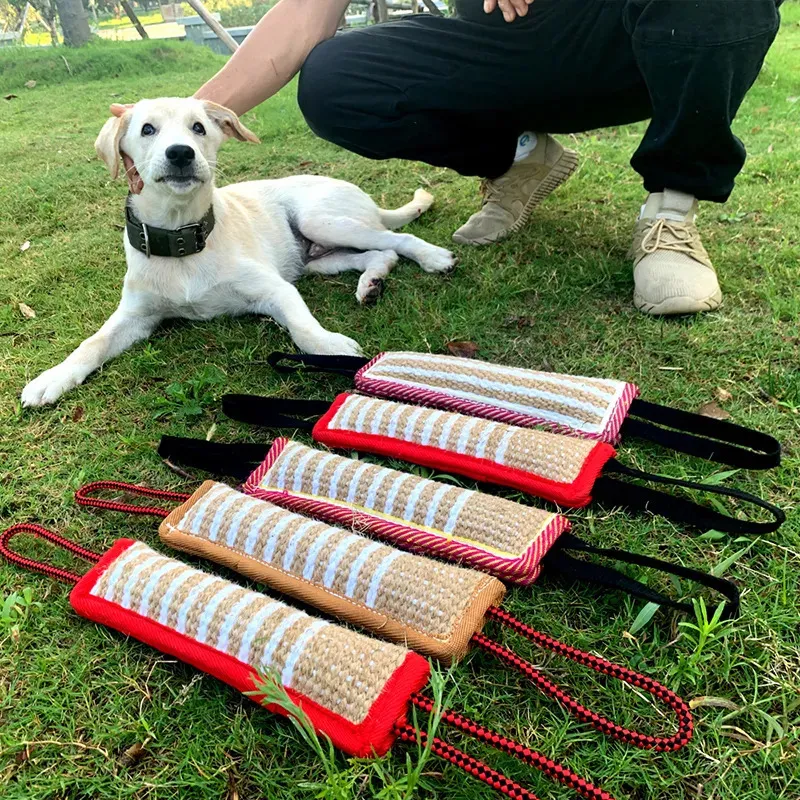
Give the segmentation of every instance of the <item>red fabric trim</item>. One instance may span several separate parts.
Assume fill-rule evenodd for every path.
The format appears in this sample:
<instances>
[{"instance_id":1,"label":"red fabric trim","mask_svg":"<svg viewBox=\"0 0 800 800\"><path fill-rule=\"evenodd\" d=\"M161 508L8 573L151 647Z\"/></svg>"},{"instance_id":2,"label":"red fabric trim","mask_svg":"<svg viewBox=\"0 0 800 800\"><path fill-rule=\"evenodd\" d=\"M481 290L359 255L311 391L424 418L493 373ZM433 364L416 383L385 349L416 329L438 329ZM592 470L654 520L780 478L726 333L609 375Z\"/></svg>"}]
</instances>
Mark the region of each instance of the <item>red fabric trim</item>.
<instances>
[{"instance_id":1,"label":"red fabric trim","mask_svg":"<svg viewBox=\"0 0 800 800\"><path fill-rule=\"evenodd\" d=\"M567 425L529 414L514 411L478 401L464 399L447 394L445 390L431 387L409 387L384 378L372 378L366 374L386 353L379 354L357 372L354 379L356 389L368 395L428 406L527 428L541 428L551 432L578 438L603 441L609 444L616 444L620 438L620 429L632 402L640 394L637 385L628 383L620 395L604 429L598 433L583 432Z\"/></svg>"},{"instance_id":2,"label":"red fabric trim","mask_svg":"<svg viewBox=\"0 0 800 800\"><path fill-rule=\"evenodd\" d=\"M472 545L452 540L444 534L440 535L414 527L410 524L401 524L347 505L342 501L333 502L322 496L315 498L302 497L284 489L266 489L260 486L261 481L288 444L288 438L276 439L265 459L248 478L242 488L245 493L296 512L323 520L329 523L366 532L411 551L431 556L436 556L489 573L503 580L521 585L528 585L534 582L541 572L541 560L559 536L570 528L569 520L560 515L555 515L550 523L531 545L517 557L504 557Z\"/></svg>"},{"instance_id":3,"label":"red fabric trim","mask_svg":"<svg viewBox=\"0 0 800 800\"><path fill-rule=\"evenodd\" d=\"M605 464L616 455L614 448L606 443L596 441L575 480L570 483L554 481L526 471L501 465L489 460L455 453L428 445L421 445L378 435L331 429L328 425L341 406L353 393L344 392L336 397L330 408L314 426L312 433L314 439L330 447L341 449L352 449L391 457L469 477L475 480L513 488L567 507L582 507L590 503L592 489Z\"/></svg>"},{"instance_id":4,"label":"red fabric trim","mask_svg":"<svg viewBox=\"0 0 800 800\"><path fill-rule=\"evenodd\" d=\"M231 656L137 613L89 593L104 572L121 554L136 542L129 539L120 539L79 582L70 593L70 603L78 614L92 621L109 627L189 664L244 693L255 690L256 670ZM317 731L326 734L336 747L353 756L362 757L386 754L396 737L394 726L399 721L405 721L411 695L428 683L429 663L416 653L410 652L388 681L364 721L354 724L294 690L287 688L287 693L294 702L303 708ZM285 710L267 705L268 710L286 716Z\"/></svg>"}]
</instances>

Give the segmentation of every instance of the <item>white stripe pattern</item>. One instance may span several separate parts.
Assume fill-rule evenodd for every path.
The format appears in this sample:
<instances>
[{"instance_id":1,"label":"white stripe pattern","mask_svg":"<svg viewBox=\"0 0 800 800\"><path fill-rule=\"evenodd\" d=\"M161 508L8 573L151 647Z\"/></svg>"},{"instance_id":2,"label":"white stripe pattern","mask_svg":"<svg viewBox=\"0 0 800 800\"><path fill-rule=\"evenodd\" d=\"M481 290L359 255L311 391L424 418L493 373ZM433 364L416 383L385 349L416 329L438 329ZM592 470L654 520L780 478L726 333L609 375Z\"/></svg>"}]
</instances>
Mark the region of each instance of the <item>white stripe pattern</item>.
<instances>
[{"instance_id":1,"label":"white stripe pattern","mask_svg":"<svg viewBox=\"0 0 800 800\"><path fill-rule=\"evenodd\" d=\"M368 509L374 506L376 499L377 492L386 477L390 475L393 471L387 468L381 468L375 475L369 487L365 504Z\"/></svg>"},{"instance_id":2,"label":"white stripe pattern","mask_svg":"<svg viewBox=\"0 0 800 800\"><path fill-rule=\"evenodd\" d=\"M385 556L373 574L365 599L365 604L370 608L374 608L382 580L394 560L403 554L397 550L393 550Z\"/></svg>"},{"instance_id":3,"label":"white stripe pattern","mask_svg":"<svg viewBox=\"0 0 800 800\"><path fill-rule=\"evenodd\" d=\"M449 493L453 487L446 485L441 485L434 495L429 504L425 518L424 523L426 527L432 527L440 505L445 495Z\"/></svg>"},{"instance_id":4,"label":"white stripe pattern","mask_svg":"<svg viewBox=\"0 0 800 800\"><path fill-rule=\"evenodd\" d=\"M265 667L270 667L276 650L284 636L290 627L300 619L307 616L303 612L296 610L291 610L281 621L272 633L265 647L263 654L260 659L260 664Z\"/></svg>"},{"instance_id":5,"label":"white stripe pattern","mask_svg":"<svg viewBox=\"0 0 800 800\"><path fill-rule=\"evenodd\" d=\"M263 607L251 618L244 632L237 656L239 661L249 664L251 656L251 651L255 637L265 621L276 612L286 607L284 605L275 601Z\"/></svg>"},{"instance_id":6,"label":"white stripe pattern","mask_svg":"<svg viewBox=\"0 0 800 800\"><path fill-rule=\"evenodd\" d=\"M247 555L252 555L259 540L263 525L272 517L279 513L283 513L283 509L268 504L253 522L250 527L243 547L244 551Z\"/></svg>"},{"instance_id":7,"label":"white stripe pattern","mask_svg":"<svg viewBox=\"0 0 800 800\"><path fill-rule=\"evenodd\" d=\"M311 489L311 494L319 494L320 481L325 468L336 456L332 454L325 454L319 461L314 473L312 480Z\"/></svg>"},{"instance_id":8,"label":"white stripe pattern","mask_svg":"<svg viewBox=\"0 0 800 800\"><path fill-rule=\"evenodd\" d=\"M428 445L431 439L436 422L443 416L444 412L442 411L433 411L425 422L422 430L420 440L422 445Z\"/></svg>"},{"instance_id":9,"label":"white stripe pattern","mask_svg":"<svg viewBox=\"0 0 800 800\"><path fill-rule=\"evenodd\" d=\"M153 572L148 581L143 592L138 612L144 616L148 616L150 601L153 593L157 584L165 574L182 566L180 563L171 560Z\"/></svg>"},{"instance_id":10,"label":"white stripe pattern","mask_svg":"<svg viewBox=\"0 0 800 800\"><path fill-rule=\"evenodd\" d=\"M308 626L298 638L292 647L281 674L281 682L286 687L291 687L295 668L298 661L302 655L313 636L322 629L330 625L323 620L316 619Z\"/></svg>"},{"instance_id":11,"label":"white stripe pattern","mask_svg":"<svg viewBox=\"0 0 800 800\"><path fill-rule=\"evenodd\" d=\"M363 548L353 563L351 567L346 585L345 592L346 596L352 598L354 595L359 575L364 565L372 554L384 546L377 542L372 542Z\"/></svg>"},{"instance_id":12,"label":"white stripe pattern","mask_svg":"<svg viewBox=\"0 0 800 800\"><path fill-rule=\"evenodd\" d=\"M126 550L123 555L114 562L114 566L106 583L106 587L102 597L109 600L114 594L116 586L127 564L143 553L144 545L133 545ZM99 594L99 590L100 582L96 583L91 592L93 594Z\"/></svg>"},{"instance_id":13,"label":"white stripe pattern","mask_svg":"<svg viewBox=\"0 0 800 800\"><path fill-rule=\"evenodd\" d=\"M332 585L336 577L337 570L340 563L350 545L363 538L354 534L350 534L337 545L329 560L323 579L323 585L329 589Z\"/></svg>"},{"instance_id":14,"label":"white stripe pattern","mask_svg":"<svg viewBox=\"0 0 800 800\"><path fill-rule=\"evenodd\" d=\"M191 588L179 609L175 629L180 633L185 633L188 614L202 593L214 583L217 582L222 583L222 580L210 575L203 578L198 584Z\"/></svg>"},{"instance_id":15,"label":"white stripe pattern","mask_svg":"<svg viewBox=\"0 0 800 800\"><path fill-rule=\"evenodd\" d=\"M461 490L449 513L448 518L443 528L444 533L449 535L453 532L458 521L458 518L466 503L475 492L468 490Z\"/></svg>"},{"instance_id":16,"label":"white stripe pattern","mask_svg":"<svg viewBox=\"0 0 800 800\"><path fill-rule=\"evenodd\" d=\"M283 568L288 571L292 571L292 567L296 553L296 549L300 541L308 531L318 523L313 520L308 520L300 525L291 538L283 558Z\"/></svg>"},{"instance_id":17,"label":"white stripe pattern","mask_svg":"<svg viewBox=\"0 0 800 800\"><path fill-rule=\"evenodd\" d=\"M240 590L240 587L232 584L228 584L214 594L206 605L201 614L195 639L201 642L206 642L209 627L221 603L228 597L235 592Z\"/></svg>"},{"instance_id":18,"label":"white stripe pattern","mask_svg":"<svg viewBox=\"0 0 800 800\"><path fill-rule=\"evenodd\" d=\"M322 549L329 541L333 535L341 532L338 528L326 527L318 536L308 552L302 575L304 579L311 580L315 571L318 557Z\"/></svg>"},{"instance_id":19,"label":"white stripe pattern","mask_svg":"<svg viewBox=\"0 0 800 800\"><path fill-rule=\"evenodd\" d=\"M277 522L270 532L266 543L262 551L261 559L268 562L271 562L281 534L290 523L294 521L293 516L287 514Z\"/></svg>"},{"instance_id":20,"label":"white stripe pattern","mask_svg":"<svg viewBox=\"0 0 800 800\"><path fill-rule=\"evenodd\" d=\"M182 585L192 577L194 573L188 570L183 572L174 578L169 585L162 599L159 610L158 621L161 625L166 625L168 620L170 607L171 607L173 598Z\"/></svg>"},{"instance_id":21,"label":"white stripe pattern","mask_svg":"<svg viewBox=\"0 0 800 800\"><path fill-rule=\"evenodd\" d=\"M140 575L155 564L166 561L166 557L155 554L139 563L136 567L128 572L125 577L125 582L123 588L122 597L119 604L126 608L131 608L131 594L138 580Z\"/></svg>"},{"instance_id":22,"label":"white stripe pattern","mask_svg":"<svg viewBox=\"0 0 800 800\"><path fill-rule=\"evenodd\" d=\"M237 493L232 493L218 507L211 524L208 537L211 542L216 541L224 517L232 505L240 500L241 496Z\"/></svg>"},{"instance_id":23,"label":"white stripe pattern","mask_svg":"<svg viewBox=\"0 0 800 800\"><path fill-rule=\"evenodd\" d=\"M228 652L230 634L234 626L241 616L243 611L255 602L260 596L254 592L247 592L233 607L226 617L220 629L216 644L216 648L224 652Z\"/></svg>"}]
</instances>

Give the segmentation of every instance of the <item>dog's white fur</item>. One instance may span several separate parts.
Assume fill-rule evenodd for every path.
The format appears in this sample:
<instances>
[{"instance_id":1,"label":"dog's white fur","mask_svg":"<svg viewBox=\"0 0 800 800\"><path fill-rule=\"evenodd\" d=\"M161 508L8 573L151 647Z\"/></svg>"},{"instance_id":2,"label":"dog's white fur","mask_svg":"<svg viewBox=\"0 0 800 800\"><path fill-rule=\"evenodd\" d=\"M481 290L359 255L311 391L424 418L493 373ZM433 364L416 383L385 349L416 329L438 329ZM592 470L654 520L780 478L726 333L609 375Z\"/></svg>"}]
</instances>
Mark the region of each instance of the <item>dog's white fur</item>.
<instances>
[{"instance_id":1,"label":"dog's white fur","mask_svg":"<svg viewBox=\"0 0 800 800\"><path fill-rule=\"evenodd\" d=\"M361 189L342 181L313 176L245 182L220 188L213 186L217 149L229 135L241 140L258 141L230 110L206 101L169 98L141 101L132 107L116 106L97 139L96 150L116 178L121 158L126 166L133 210L142 223L171 230L200 220L212 204L217 223L203 252L181 258L147 257L124 238L127 267L120 303L106 323L61 363L33 379L21 392L24 407L51 404L107 361L148 335L166 318L208 319L221 314L267 314L285 327L300 350L317 354L360 354L360 347L352 338L324 329L311 313L293 284L304 273L334 274L348 270L362 271L356 295L361 302L375 298L399 254L413 260L428 272L443 272L452 268L455 259L450 252L411 235L389 231L410 222L430 207L434 197L419 189L411 202L396 211L381 210ZM196 152L193 166L177 170L164 153L174 144L188 145ZM332 253L307 261L298 232L309 241Z\"/></svg>"}]
</instances>

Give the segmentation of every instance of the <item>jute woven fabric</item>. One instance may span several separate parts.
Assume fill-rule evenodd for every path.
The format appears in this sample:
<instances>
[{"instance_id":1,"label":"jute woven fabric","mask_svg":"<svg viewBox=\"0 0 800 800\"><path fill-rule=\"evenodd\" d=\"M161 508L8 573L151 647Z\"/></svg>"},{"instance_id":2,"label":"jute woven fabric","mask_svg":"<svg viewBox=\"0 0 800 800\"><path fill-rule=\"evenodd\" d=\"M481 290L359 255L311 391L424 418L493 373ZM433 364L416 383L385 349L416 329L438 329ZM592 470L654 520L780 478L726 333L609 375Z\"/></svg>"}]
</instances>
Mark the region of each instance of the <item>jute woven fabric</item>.
<instances>
[{"instance_id":1,"label":"jute woven fabric","mask_svg":"<svg viewBox=\"0 0 800 800\"><path fill-rule=\"evenodd\" d=\"M449 663L466 655L471 637L482 629L487 608L501 604L505 591L503 584L488 575L404 552L350 531L332 527L239 492L223 484L207 481L182 505L175 509L158 528L162 539L172 547L211 559L324 611L367 629L380 637L405 644L422 653Z\"/></svg>"},{"instance_id":2,"label":"jute woven fabric","mask_svg":"<svg viewBox=\"0 0 800 800\"><path fill-rule=\"evenodd\" d=\"M244 484L244 491L258 498L350 528L356 527L406 548L448 558L517 583L529 584L539 576L542 558L561 533L568 529L569 524L565 517L482 493L428 480L366 462L347 458L278 438L263 462Z\"/></svg>"},{"instance_id":3,"label":"jute woven fabric","mask_svg":"<svg viewBox=\"0 0 800 800\"><path fill-rule=\"evenodd\" d=\"M572 507L585 506L591 499L591 489L606 462L615 456L614 448L605 443L519 427L456 413L343 392L336 398L331 407L313 427L314 439L331 447L363 450L400 458L435 468L453 470L458 474L515 488Z\"/></svg>"},{"instance_id":4,"label":"jute woven fabric","mask_svg":"<svg viewBox=\"0 0 800 800\"><path fill-rule=\"evenodd\" d=\"M404 717L412 694L426 684L429 671L426 659L397 645L386 643L310 616L283 603L157 553L143 543L121 539L77 583L69 596L73 608L82 616L115 629L182 660L245 692L256 690L256 677L270 668L278 674L291 699L303 707L317 730L329 736L336 746L355 756L387 751L395 739L394 725ZM279 708L268 706L271 710L286 713Z\"/></svg>"},{"instance_id":5,"label":"jute woven fabric","mask_svg":"<svg viewBox=\"0 0 800 800\"><path fill-rule=\"evenodd\" d=\"M620 381L573 376L498 365L453 356L406 352L389 352L378 355L358 372L355 378L355 387L367 394L435 407L525 427L541 427L560 433L567 433L614 444L618 440L621 425L639 391L635 385Z\"/></svg>"}]
</instances>

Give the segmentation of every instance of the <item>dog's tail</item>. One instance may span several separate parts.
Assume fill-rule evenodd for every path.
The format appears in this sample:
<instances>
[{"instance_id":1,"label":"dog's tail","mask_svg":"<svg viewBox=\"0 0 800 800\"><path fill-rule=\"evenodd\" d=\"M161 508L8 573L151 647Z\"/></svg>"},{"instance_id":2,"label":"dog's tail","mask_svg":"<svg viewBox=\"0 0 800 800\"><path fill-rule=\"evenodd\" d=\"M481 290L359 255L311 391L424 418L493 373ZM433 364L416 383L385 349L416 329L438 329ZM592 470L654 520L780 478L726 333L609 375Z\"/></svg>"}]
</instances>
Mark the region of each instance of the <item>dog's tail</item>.
<instances>
[{"instance_id":1,"label":"dog's tail","mask_svg":"<svg viewBox=\"0 0 800 800\"><path fill-rule=\"evenodd\" d=\"M400 208L393 210L388 210L380 209L380 216L382 224L390 229L394 229L399 228L416 219L423 213L430 208L434 201L434 197L424 189L420 188L415 191L413 200Z\"/></svg>"}]
</instances>

